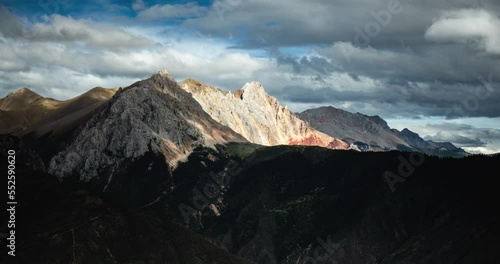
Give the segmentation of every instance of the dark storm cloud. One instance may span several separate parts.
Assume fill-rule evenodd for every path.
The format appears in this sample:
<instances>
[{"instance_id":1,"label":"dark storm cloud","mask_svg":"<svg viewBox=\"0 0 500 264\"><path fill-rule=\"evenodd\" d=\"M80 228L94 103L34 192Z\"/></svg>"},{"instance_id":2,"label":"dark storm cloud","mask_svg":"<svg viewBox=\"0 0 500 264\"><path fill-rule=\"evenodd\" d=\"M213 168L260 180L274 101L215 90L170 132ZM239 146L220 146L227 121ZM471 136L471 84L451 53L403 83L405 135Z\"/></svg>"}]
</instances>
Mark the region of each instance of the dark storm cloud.
<instances>
[{"instance_id":1,"label":"dark storm cloud","mask_svg":"<svg viewBox=\"0 0 500 264\"><path fill-rule=\"evenodd\" d=\"M324 89L311 90L306 87L293 87L280 97L292 102L309 103L332 103L353 102L357 101L369 103L383 102L394 105L390 108L399 108L395 113L407 112L407 116L421 115L426 116L445 116L449 118L474 117L475 116L496 117L500 115L500 81L496 76L500 76L499 67L491 61L477 67L467 68L466 61L445 56L436 58L432 56L399 53L391 51L383 51L372 49L358 50L349 63L341 64L342 56L337 45L322 53L325 57L294 57L280 55L276 56L278 62L283 65L287 64L293 67L294 71L305 75L318 76L322 79L326 75L341 71L350 72L349 76L354 76L353 80L359 80L359 76L367 76L375 80L379 80L378 84L361 90L349 89L342 89L334 82Z\"/></svg>"},{"instance_id":2,"label":"dark storm cloud","mask_svg":"<svg viewBox=\"0 0 500 264\"><path fill-rule=\"evenodd\" d=\"M394 103L402 99L405 96L398 91L391 92L387 89L378 89L370 92L366 91L338 90L326 87L317 89L311 89L295 86L289 86L279 92L275 93L277 97L281 98L286 101L302 103L330 103L334 105L337 103L346 102L353 102L360 101L360 98L364 98L364 100L374 103L381 102L388 103Z\"/></svg>"},{"instance_id":3,"label":"dark storm cloud","mask_svg":"<svg viewBox=\"0 0 500 264\"><path fill-rule=\"evenodd\" d=\"M500 67L500 53L496 47L500 46L500 6L495 0L483 0L469 1L461 0L413 1L407 0L307 1L273 1L255 0L251 1L231 1L232 4L212 8L212 12L201 18L186 21L184 25L195 27L201 31L223 38L229 33L240 39L236 47L252 49L269 48L271 57L281 65L290 65L294 72L321 81L328 79L328 75L334 72L344 72L354 76L363 76L386 83L388 92L373 102L398 102L387 97L403 98L405 105L397 112L405 112L409 115L437 115L452 118L472 116L500 117L499 93ZM288 95L282 95L284 99L301 103L335 103L344 98L354 101L368 102L374 99L373 93L382 92L379 86L363 92L339 92L334 82L326 90L314 90L315 95L310 95L311 91L295 89ZM487 98L479 99L474 93L481 84L477 78L493 75L492 90ZM306 56L282 53L280 48L288 46L311 46L317 54ZM481 25L481 27L469 27L467 23ZM419 108L418 113L412 112Z\"/></svg>"},{"instance_id":4,"label":"dark storm cloud","mask_svg":"<svg viewBox=\"0 0 500 264\"><path fill-rule=\"evenodd\" d=\"M135 0L112 11L99 10L95 15L87 8L74 9L75 15L48 13L34 22L29 19L33 14L20 15L0 6L0 92L3 96L8 91L24 86L40 87L52 96L68 97L96 85L126 84L166 67L175 75L184 78L197 78L204 82L225 88L238 89L242 83L254 80L262 82L269 93L285 104L300 108L323 105L333 105L354 112L361 112L386 118L428 119L436 116L459 120L465 118L500 117L500 4L495 0L298 0L218 0L210 2L178 1L166 4L154 4L148 1ZM454 140L480 148L484 147L484 141L467 142L457 136ZM444 132L438 136L452 137ZM464 137L475 135L457 133Z\"/></svg>"},{"instance_id":5,"label":"dark storm cloud","mask_svg":"<svg viewBox=\"0 0 500 264\"><path fill-rule=\"evenodd\" d=\"M399 46L402 41L415 44L424 44L424 32L443 11L462 8L483 8L494 11L498 10L498 6L494 0L479 0L475 1L455 0L424 0L420 1L402 0L313 0L309 1L287 0L266 1L261 0L251 1L218 1L226 4L213 5L211 11L207 16L187 21L185 25L198 27L205 31L225 37L229 31L235 34L241 33L242 41L241 46L250 48L268 46L292 46L326 44L331 44L338 41L348 41L355 42L356 28L364 32L369 22L379 22L380 30L379 36L371 38L370 45L380 48L384 46ZM384 11L397 11L388 13Z\"/></svg>"},{"instance_id":6,"label":"dark storm cloud","mask_svg":"<svg viewBox=\"0 0 500 264\"><path fill-rule=\"evenodd\" d=\"M335 66L331 63L324 57L314 56L308 56L297 57L285 54L279 51L279 49L274 49L270 52L276 60L279 65L291 65L295 73L309 73L326 74L330 73L335 70Z\"/></svg>"},{"instance_id":7,"label":"dark storm cloud","mask_svg":"<svg viewBox=\"0 0 500 264\"><path fill-rule=\"evenodd\" d=\"M361 48L353 46L351 43L337 43L329 47L318 49L318 52L323 56L330 59L345 71L369 76L374 78L395 79L401 79L406 81L423 82L432 82L436 80L443 82L464 82L476 80L479 75L485 76L492 74L495 76L500 76L499 58L496 56L486 56L478 53L468 47L456 44L451 44L421 47L417 48L405 47L393 50L386 50L370 48Z\"/></svg>"},{"instance_id":8,"label":"dark storm cloud","mask_svg":"<svg viewBox=\"0 0 500 264\"><path fill-rule=\"evenodd\" d=\"M435 140L435 141L442 140L453 142L462 147L484 147L488 145L492 147L498 147L498 143L497 141L500 136L500 129L478 128L466 124L444 123L440 124L428 124L427 127L432 130L436 133L433 135L427 136L426 139Z\"/></svg>"},{"instance_id":9,"label":"dark storm cloud","mask_svg":"<svg viewBox=\"0 0 500 264\"><path fill-rule=\"evenodd\" d=\"M406 82L399 84L379 83L369 88L357 89L344 89L334 85L314 89L298 86L288 86L284 89L273 93L279 98L288 102L314 104L353 105L357 102L371 105L371 110L387 118L395 118L399 117L410 118L419 118L423 116L444 116L451 119L470 117L498 117L500 96L499 90L490 89L485 85L478 81L474 83L443 84L439 82L425 83ZM344 107L350 111L359 111L354 107ZM499 83L492 84L498 87Z\"/></svg>"}]
</instances>

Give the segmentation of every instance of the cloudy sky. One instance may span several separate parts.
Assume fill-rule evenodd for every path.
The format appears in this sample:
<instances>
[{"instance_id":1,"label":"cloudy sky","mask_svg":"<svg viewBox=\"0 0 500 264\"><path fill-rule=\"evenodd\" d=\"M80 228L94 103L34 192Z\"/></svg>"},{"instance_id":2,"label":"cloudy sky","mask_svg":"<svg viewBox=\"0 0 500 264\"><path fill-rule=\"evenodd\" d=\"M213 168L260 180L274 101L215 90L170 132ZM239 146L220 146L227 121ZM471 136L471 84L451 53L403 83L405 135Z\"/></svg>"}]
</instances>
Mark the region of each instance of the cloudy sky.
<instances>
[{"instance_id":1,"label":"cloudy sky","mask_svg":"<svg viewBox=\"0 0 500 264\"><path fill-rule=\"evenodd\" d=\"M154 1L142 0L125 1L99 0L90 1L59 0L30 1L0 0L0 98L21 87L28 87L42 95L59 99L68 99L96 86L108 87L125 86L165 68L179 81L189 77L228 90L236 90L249 81L259 81L268 92L295 111L326 105L332 105L349 111L382 116L392 126L399 129L407 127L428 139L450 141L469 151L487 153L500 152L500 3L496 0L277 0Z\"/></svg>"}]
</instances>

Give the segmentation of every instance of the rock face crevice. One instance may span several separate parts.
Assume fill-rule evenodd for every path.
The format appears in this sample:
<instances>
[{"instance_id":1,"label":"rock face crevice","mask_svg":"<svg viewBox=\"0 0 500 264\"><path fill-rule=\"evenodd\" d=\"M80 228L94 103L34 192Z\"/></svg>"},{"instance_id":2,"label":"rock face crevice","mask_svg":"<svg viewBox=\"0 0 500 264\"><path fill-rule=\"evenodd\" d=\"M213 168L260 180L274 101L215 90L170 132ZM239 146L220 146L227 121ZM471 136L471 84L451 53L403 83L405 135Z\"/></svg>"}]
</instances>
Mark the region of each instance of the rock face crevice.
<instances>
[{"instance_id":1,"label":"rock face crevice","mask_svg":"<svg viewBox=\"0 0 500 264\"><path fill-rule=\"evenodd\" d=\"M177 162L186 158L194 148L201 146L212 147L216 144L222 144L228 142L245 142L244 138L230 129L219 124L212 119L188 93L181 89L172 77L165 71L161 71L150 78L136 83L124 89L119 90L114 97L110 100L86 123L75 133L74 138L66 148L51 159L49 166L49 172L62 178L72 175L78 175L80 181L87 181L98 176L108 178L113 175L99 175L103 171L119 171L124 161L137 159L148 152L159 153L163 155L167 164L172 167L176 166Z\"/></svg>"},{"instance_id":2,"label":"rock face crevice","mask_svg":"<svg viewBox=\"0 0 500 264\"><path fill-rule=\"evenodd\" d=\"M203 84L191 79L189 79L181 83L181 87L192 95L212 118L220 123L229 127L243 136L249 141L254 143L268 146L275 145L311 145L332 148L346 149L350 146L342 141L327 135L314 129L306 122L300 119L287 108L282 106L275 98L268 95L262 86L257 82L246 83L244 87L232 93L220 90L214 87Z\"/></svg>"}]
</instances>

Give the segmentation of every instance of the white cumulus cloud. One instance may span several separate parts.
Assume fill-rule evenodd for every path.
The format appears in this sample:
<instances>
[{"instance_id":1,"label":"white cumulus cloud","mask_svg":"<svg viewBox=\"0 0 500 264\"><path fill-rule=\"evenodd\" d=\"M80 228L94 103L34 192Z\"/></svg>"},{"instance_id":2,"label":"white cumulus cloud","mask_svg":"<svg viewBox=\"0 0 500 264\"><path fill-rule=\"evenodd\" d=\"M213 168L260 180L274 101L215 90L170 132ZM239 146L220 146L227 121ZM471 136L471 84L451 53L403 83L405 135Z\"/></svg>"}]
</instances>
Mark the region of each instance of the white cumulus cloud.
<instances>
[{"instance_id":1,"label":"white cumulus cloud","mask_svg":"<svg viewBox=\"0 0 500 264\"><path fill-rule=\"evenodd\" d=\"M476 9L463 9L446 12L429 27L425 33L425 37L427 40L444 43L460 43L469 44L487 53L496 55L500 54L500 18L486 10Z\"/></svg>"}]
</instances>

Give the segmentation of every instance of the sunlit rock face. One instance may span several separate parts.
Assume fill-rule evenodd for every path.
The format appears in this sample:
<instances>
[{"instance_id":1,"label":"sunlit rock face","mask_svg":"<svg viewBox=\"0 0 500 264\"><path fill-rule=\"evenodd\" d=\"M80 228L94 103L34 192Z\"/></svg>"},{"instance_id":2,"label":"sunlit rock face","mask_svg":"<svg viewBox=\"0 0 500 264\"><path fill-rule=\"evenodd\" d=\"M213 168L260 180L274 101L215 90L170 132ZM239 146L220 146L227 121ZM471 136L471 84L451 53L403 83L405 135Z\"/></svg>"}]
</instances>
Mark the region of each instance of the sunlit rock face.
<instances>
[{"instance_id":1,"label":"sunlit rock face","mask_svg":"<svg viewBox=\"0 0 500 264\"><path fill-rule=\"evenodd\" d=\"M346 149L350 146L342 141L320 132L310 127L308 123L300 119L287 108L282 106L274 97L269 96L261 85L257 82L246 83L242 88L234 92L223 91L214 87L200 83L191 79L180 83L182 88L190 93L199 102L202 107L212 118L220 123L229 127L244 137L249 141L255 143L269 146L274 145L308 145L342 149Z\"/></svg>"}]
</instances>

